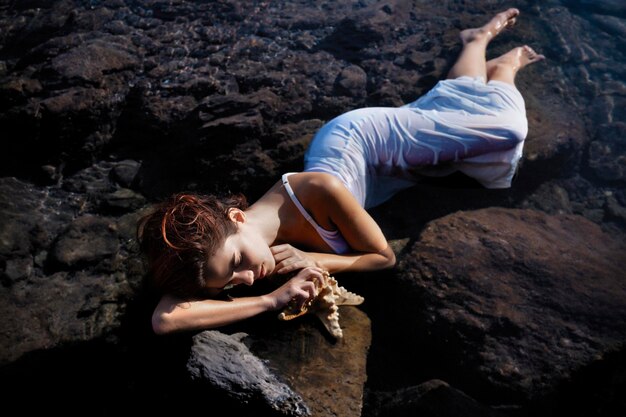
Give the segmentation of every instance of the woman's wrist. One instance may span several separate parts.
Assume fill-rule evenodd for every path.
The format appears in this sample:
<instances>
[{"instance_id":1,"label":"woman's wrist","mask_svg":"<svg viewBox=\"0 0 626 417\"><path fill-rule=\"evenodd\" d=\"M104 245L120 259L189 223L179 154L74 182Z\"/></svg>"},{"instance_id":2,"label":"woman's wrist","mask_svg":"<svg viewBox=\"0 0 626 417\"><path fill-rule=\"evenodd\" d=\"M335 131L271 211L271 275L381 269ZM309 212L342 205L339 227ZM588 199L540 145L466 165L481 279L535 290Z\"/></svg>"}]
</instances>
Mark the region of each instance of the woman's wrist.
<instances>
[{"instance_id":1,"label":"woman's wrist","mask_svg":"<svg viewBox=\"0 0 626 417\"><path fill-rule=\"evenodd\" d=\"M259 296L261 304L262 305L264 310L269 311L273 311L278 309L277 303L276 302L276 298L268 294L263 295Z\"/></svg>"},{"instance_id":2,"label":"woman's wrist","mask_svg":"<svg viewBox=\"0 0 626 417\"><path fill-rule=\"evenodd\" d=\"M314 266L323 270L327 270L326 266L321 258L315 254L309 254L310 258L313 260Z\"/></svg>"}]
</instances>

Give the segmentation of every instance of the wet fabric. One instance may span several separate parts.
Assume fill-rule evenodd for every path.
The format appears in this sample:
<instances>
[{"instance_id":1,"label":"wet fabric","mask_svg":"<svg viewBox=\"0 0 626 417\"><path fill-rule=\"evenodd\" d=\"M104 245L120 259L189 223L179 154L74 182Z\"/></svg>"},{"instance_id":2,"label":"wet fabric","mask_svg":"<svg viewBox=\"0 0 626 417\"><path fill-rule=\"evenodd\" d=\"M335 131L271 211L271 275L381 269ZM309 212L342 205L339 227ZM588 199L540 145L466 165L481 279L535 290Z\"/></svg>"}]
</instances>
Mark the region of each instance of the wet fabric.
<instances>
[{"instance_id":1,"label":"wet fabric","mask_svg":"<svg viewBox=\"0 0 626 417\"><path fill-rule=\"evenodd\" d=\"M421 176L443 176L459 171L475 179L487 188L509 188L522 152L523 145L528 129L523 97L513 85L497 81L485 82L483 78L462 77L451 80L442 80L426 94L417 100L400 107L368 107L347 112L326 123L316 134L306 152L304 171L326 172L338 176L362 206L368 208L381 204L398 192L415 184Z\"/></svg>"}]
</instances>

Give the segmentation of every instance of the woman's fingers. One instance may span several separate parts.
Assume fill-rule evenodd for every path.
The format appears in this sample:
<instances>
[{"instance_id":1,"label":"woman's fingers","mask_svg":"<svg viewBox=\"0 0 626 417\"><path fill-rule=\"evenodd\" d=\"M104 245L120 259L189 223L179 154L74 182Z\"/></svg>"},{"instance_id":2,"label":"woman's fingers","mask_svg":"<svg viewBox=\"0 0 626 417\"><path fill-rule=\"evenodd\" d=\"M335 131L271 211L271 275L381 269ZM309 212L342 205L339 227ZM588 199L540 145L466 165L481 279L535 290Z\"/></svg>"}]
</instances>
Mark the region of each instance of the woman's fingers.
<instances>
[{"instance_id":1,"label":"woman's fingers","mask_svg":"<svg viewBox=\"0 0 626 417\"><path fill-rule=\"evenodd\" d=\"M287 259L277 264L276 267L278 273L287 273L292 272L296 270L305 268L305 267L309 266L309 262L302 260L297 260Z\"/></svg>"},{"instance_id":2,"label":"woman's fingers","mask_svg":"<svg viewBox=\"0 0 626 417\"><path fill-rule=\"evenodd\" d=\"M302 282L313 281L317 280L321 282L323 279L323 271L321 268L308 266L309 267L302 268L299 273L292 278L292 281L296 282L297 281Z\"/></svg>"},{"instance_id":3,"label":"woman's fingers","mask_svg":"<svg viewBox=\"0 0 626 417\"><path fill-rule=\"evenodd\" d=\"M277 252L271 251L273 252L273 256L276 262L278 263L283 261L287 259L292 256L287 252L285 251Z\"/></svg>"},{"instance_id":4,"label":"woman's fingers","mask_svg":"<svg viewBox=\"0 0 626 417\"><path fill-rule=\"evenodd\" d=\"M292 278L279 288L272 293L276 300L276 308L281 308L291 302L300 308L306 303L314 298L318 295L318 290L319 286L317 282L323 282L323 272L321 268L315 267L306 267L301 270Z\"/></svg>"},{"instance_id":5,"label":"woman's fingers","mask_svg":"<svg viewBox=\"0 0 626 417\"><path fill-rule=\"evenodd\" d=\"M317 289L315 283L311 281L306 281L302 283L300 288L302 297L300 297L298 304L301 308L310 300L311 300L317 296Z\"/></svg>"},{"instance_id":6,"label":"woman's fingers","mask_svg":"<svg viewBox=\"0 0 626 417\"><path fill-rule=\"evenodd\" d=\"M270 247L276 263L276 272L282 274L292 272L310 266L316 266L317 264L314 259L310 257L307 253L299 250L288 244L284 244Z\"/></svg>"},{"instance_id":7,"label":"woman's fingers","mask_svg":"<svg viewBox=\"0 0 626 417\"><path fill-rule=\"evenodd\" d=\"M305 281L302 285L301 290L305 291L307 300L310 299L314 298L317 294L316 288L314 283L311 281Z\"/></svg>"},{"instance_id":8,"label":"woman's fingers","mask_svg":"<svg viewBox=\"0 0 626 417\"><path fill-rule=\"evenodd\" d=\"M280 268L282 266L286 266L296 261L302 260L302 256L300 256L296 250L290 244L286 244L282 245L271 247L271 251L275 260L277 267L277 272L281 273Z\"/></svg>"},{"instance_id":9,"label":"woman's fingers","mask_svg":"<svg viewBox=\"0 0 626 417\"><path fill-rule=\"evenodd\" d=\"M308 278L312 276L316 277L317 278L322 278L323 274L323 270L320 268L316 266L309 266L307 267L302 269L302 271L297 275L302 275Z\"/></svg>"},{"instance_id":10,"label":"woman's fingers","mask_svg":"<svg viewBox=\"0 0 626 417\"><path fill-rule=\"evenodd\" d=\"M275 256L282 254L284 255L289 253L290 249L294 249L292 245L288 244L281 244L274 246L270 247L271 253Z\"/></svg>"}]
</instances>

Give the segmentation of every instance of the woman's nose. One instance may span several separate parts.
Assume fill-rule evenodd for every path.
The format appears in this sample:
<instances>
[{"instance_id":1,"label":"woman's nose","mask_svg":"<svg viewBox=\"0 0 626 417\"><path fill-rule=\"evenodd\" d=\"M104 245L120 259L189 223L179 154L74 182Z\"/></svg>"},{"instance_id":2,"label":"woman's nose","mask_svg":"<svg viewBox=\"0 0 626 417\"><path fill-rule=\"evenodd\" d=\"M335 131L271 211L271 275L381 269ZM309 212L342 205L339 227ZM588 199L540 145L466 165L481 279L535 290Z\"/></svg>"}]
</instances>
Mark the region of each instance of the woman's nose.
<instances>
[{"instance_id":1,"label":"woman's nose","mask_svg":"<svg viewBox=\"0 0 626 417\"><path fill-rule=\"evenodd\" d=\"M234 284L239 284L252 285L254 281L254 272L251 270L241 270L243 271L239 271L235 272L235 274L233 278Z\"/></svg>"}]
</instances>

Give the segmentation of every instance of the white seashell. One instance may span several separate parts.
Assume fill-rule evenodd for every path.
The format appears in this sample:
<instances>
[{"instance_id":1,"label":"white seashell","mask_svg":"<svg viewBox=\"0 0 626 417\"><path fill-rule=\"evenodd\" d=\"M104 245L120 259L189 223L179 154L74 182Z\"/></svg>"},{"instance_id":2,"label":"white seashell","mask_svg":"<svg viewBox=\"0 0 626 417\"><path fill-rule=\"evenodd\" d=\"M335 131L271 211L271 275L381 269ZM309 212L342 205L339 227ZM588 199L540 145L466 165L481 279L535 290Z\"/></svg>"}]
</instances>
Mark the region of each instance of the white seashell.
<instances>
[{"instance_id":1,"label":"white seashell","mask_svg":"<svg viewBox=\"0 0 626 417\"><path fill-rule=\"evenodd\" d=\"M306 303L300 309L293 302L286 306L278 316L279 320L291 320L308 313L315 314L333 337L338 338L343 338L343 333L339 323L339 317L338 306L343 305L359 305L364 302L364 297L348 291L343 287L338 286L336 279L328 274L328 272L324 272L324 278L323 282L316 281L317 287L317 296Z\"/></svg>"}]
</instances>

